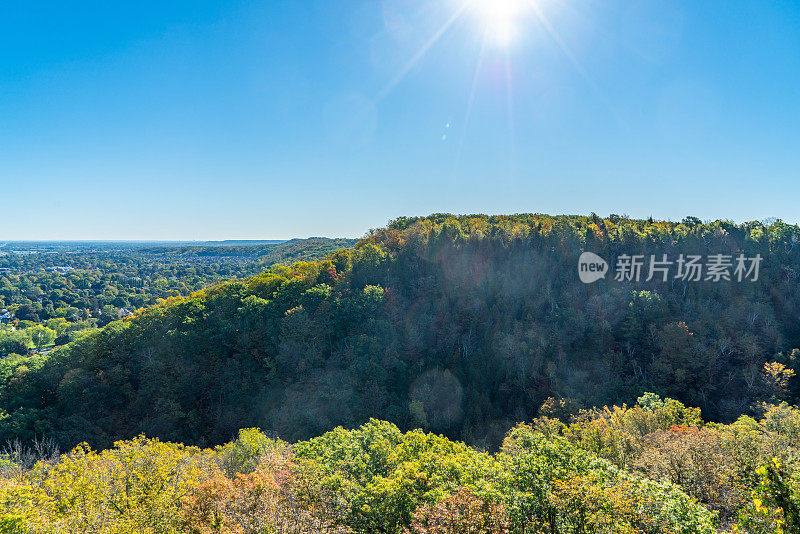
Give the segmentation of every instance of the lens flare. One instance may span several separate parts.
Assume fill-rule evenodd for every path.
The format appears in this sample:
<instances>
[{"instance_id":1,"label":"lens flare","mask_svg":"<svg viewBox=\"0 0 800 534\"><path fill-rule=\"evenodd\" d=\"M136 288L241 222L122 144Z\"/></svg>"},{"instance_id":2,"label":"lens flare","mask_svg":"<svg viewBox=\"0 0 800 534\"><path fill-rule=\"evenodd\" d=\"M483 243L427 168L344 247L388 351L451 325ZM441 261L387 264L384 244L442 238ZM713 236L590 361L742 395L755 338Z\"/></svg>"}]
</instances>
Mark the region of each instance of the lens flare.
<instances>
[{"instance_id":1,"label":"lens flare","mask_svg":"<svg viewBox=\"0 0 800 534\"><path fill-rule=\"evenodd\" d=\"M487 39L497 45L504 46L509 46L517 36L521 19L530 7L530 0L472 0L471 5L480 22L484 24Z\"/></svg>"}]
</instances>

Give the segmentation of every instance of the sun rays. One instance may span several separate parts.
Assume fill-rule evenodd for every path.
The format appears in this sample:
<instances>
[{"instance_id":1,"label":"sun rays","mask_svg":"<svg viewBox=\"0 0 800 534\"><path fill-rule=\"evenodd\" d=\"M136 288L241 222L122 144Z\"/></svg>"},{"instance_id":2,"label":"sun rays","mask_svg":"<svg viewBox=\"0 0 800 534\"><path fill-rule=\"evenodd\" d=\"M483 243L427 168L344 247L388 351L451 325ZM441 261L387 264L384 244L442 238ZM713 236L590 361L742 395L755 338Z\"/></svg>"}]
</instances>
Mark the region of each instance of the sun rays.
<instances>
[{"instance_id":1,"label":"sun rays","mask_svg":"<svg viewBox=\"0 0 800 534\"><path fill-rule=\"evenodd\" d=\"M433 30L423 43L375 95L372 102L376 104L386 98L448 33L456 27L472 31L481 42L470 85L463 90L468 91L466 108L463 114L463 122L457 125L459 138L452 167L452 178L456 177L463 150L468 126L481 82L486 56L493 53L503 65L503 75L505 106L508 147L507 153L509 173L516 174L516 153L514 95L515 68L518 63L514 49L528 45L532 32L537 32L553 42L565 57L570 66L576 70L586 83L599 93L598 87L546 14L546 9L557 7L558 0L435 0L451 7L442 24Z\"/></svg>"}]
</instances>

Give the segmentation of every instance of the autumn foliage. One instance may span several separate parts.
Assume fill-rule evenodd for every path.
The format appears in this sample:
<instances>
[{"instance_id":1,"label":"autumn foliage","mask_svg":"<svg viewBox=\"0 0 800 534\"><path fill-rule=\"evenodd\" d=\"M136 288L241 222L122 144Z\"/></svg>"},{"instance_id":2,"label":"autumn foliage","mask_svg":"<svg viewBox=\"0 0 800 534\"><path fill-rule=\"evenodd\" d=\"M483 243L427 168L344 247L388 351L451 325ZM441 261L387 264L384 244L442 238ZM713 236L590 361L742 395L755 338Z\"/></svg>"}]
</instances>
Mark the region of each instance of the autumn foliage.
<instances>
[{"instance_id":1,"label":"autumn foliage","mask_svg":"<svg viewBox=\"0 0 800 534\"><path fill-rule=\"evenodd\" d=\"M510 527L510 520L504 505L487 502L473 495L465 487L460 489L439 503L420 506L413 515L410 529L406 530L406 534L508 534Z\"/></svg>"},{"instance_id":2,"label":"autumn foliage","mask_svg":"<svg viewBox=\"0 0 800 534\"><path fill-rule=\"evenodd\" d=\"M712 534L714 515L673 485L655 483L625 472L559 438L548 440L525 424L509 432L503 450L492 455L420 430L403 433L389 423L373 420L355 430L338 429L317 438L292 445L270 439L255 429L244 429L234 441L214 449L198 449L141 437L116 443L114 447L98 453L84 444L61 456L25 469L6 458L0 478L0 532L6 534L83 533L106 534L505 534L606 532Z\"/></svg>"}]
</instances>

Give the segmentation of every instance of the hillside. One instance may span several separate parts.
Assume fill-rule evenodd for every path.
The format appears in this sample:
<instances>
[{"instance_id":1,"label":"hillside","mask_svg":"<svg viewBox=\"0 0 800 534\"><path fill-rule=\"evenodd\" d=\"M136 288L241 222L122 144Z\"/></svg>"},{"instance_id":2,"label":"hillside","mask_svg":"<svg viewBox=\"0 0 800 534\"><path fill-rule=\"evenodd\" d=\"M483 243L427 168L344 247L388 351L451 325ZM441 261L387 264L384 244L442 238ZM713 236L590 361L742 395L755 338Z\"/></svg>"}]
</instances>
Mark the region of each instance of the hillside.
<instances>
[{"instance_id":1,"label":"hillside","mask_svg":"<svg viewBox=\"0 0 800 534\"><path fill-rule=\"evenodd\" d=\"M632 402L647 390L697 406L712 420L732 421L762 401L798 400L796 347L800 347L800 299L798 283L800 228L782 223L703 223L690 217L680 223L593 217L528 215L490 217L435 215L424 218L403 218L369 234L354 249L340 251L320 260L276 267L245 281L232 281L146 309L44 356L9 356L0 363L0 440L48 435L66 447L84 441L100 447L140 434L205 446L227 442L239 428L258 426L289 440L305 439L342 425L353 428L373 417L389 420L403 429L419 427L494 449L515 422L535 418L545 400L554 396L565 415L582 406ZM667 280L615 281L613 268L623 256L736 255L762 256L758 280L684 280L671 273ZM580 282L577 261L583 251L592 251L608 261L613 272L591 285Z\"/></svg>"}]
</instances>

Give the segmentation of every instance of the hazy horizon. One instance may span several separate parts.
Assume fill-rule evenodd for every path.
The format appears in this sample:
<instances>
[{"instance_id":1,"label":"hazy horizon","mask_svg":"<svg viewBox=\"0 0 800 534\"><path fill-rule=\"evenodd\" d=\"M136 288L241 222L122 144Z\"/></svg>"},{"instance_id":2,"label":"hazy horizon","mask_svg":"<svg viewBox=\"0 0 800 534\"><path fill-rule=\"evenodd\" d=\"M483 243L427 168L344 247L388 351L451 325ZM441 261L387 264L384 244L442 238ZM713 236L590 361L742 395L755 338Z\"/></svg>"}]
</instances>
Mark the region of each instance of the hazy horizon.
<instances>
[{"instance_id":1,"label":"hazy horizon","mask_svg":"<svg viewBox=\"0 0 800 534\"><path fill-rule=\"evenodd\" d=\"M252 243L281 242L319 238L326 239L359 239L367 235L369 230L384 227L394 219L389 219L382 224L365 229L362 233L355 235L316 235L281 237L250 237L246 238L230 237L224 237L212 239L200 238L181 239L177 238L137 239L139 238L124 239L104 238L100 239L82 238L49 239L45 238L17 239L7 239L0 237L0 246L10 243L149 243L221 243L226 242L241 243L248 242ZM800 219L790 220L775 216L770 216L758 219L738 220L727 218L712 219L699 217L704 223L722 220L740 224L752 221L769 222L773 220L780 220L789 224L800 224ZM628 214L616 214L627 218L643 220L651 217L657 221L673 222L677 223L687 216L698 216L694 214L688 214L676 219L662 219L657 217L647 216L635 217ZM542 214L560 216L587 216L592 213L573 214L536 212ZM457 216L468 215L516 215L513 213L501 213L471 214L452 214ZM604 218L613 214L597 214ZM424 217L432 214L432 213L417 216ZM410 215L407 217L415 217L418 215Z\"/></svg>"}]
</instances>

